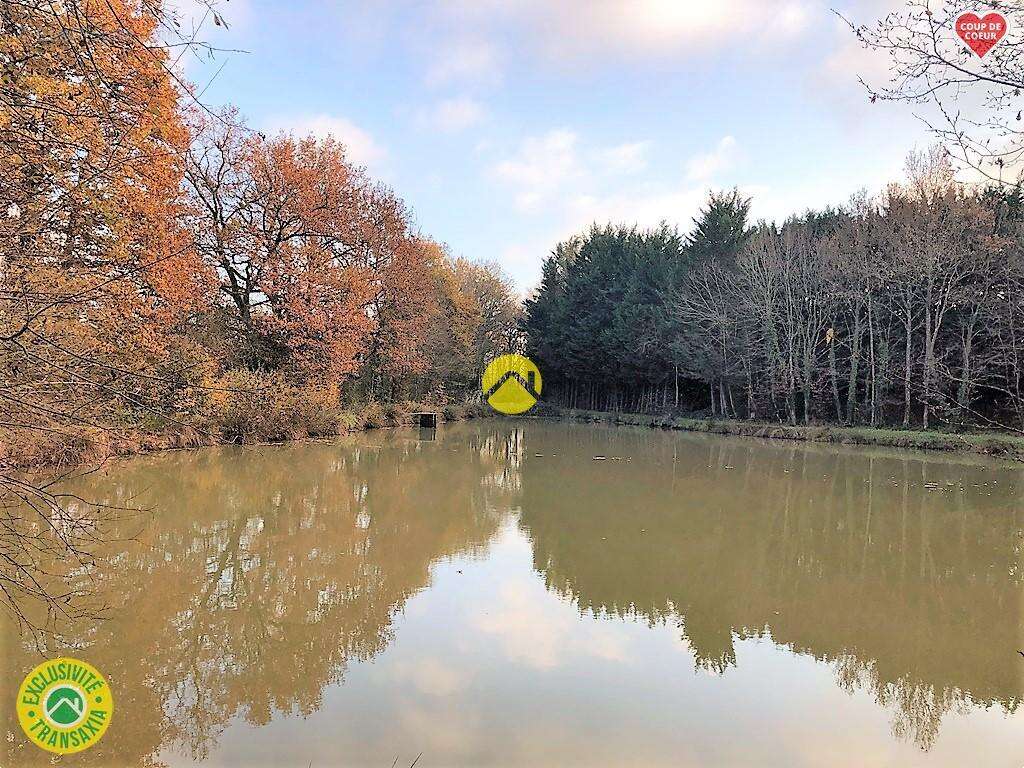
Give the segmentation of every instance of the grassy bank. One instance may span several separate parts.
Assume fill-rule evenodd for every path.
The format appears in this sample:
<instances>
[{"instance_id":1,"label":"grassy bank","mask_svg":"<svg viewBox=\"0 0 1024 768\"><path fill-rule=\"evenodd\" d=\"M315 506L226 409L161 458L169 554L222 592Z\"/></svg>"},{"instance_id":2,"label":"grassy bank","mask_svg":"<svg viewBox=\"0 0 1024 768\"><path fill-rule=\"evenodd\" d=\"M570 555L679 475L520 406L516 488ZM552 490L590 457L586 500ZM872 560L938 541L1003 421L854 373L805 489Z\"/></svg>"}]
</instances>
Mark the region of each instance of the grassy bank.
<instances>
[{"instance_id":1,"label":"grassy bank","mask_svg":"<svg viewBox=\"0 0 1024 768\"><path fill-rule=\"evenodd\" d=\"M242 394L235 392L223 408L185 422L148 419L125 421L116 429L98 429L86 435L54 435L48 440L39 440L19 446L5 446L8 465L23 469L66 467L95 463L111 458L232 443L249 445L326 438L365 430L412 425L411 414L420 411L438 412L443 423L494 415L487 403L450 404L442 405L409 401L382 404L375 402L344 406L333 403L329 397L313 397L306 393L292 398L256 392Z\"/></svg>"},{"instance_id":2,"label":"grassy bank","mask_svg":"<svg viewBox=\"0 0 1024 768\"><path fill-rule=\"evenodd\" d=\"M1024 461L1024 437L1005 433L958 433L880 428L821 425L790 425L750 421L666 416L662 415L615 413L553 408L548 407L538 412L538 417L563 418L580 421L609 423L727 435L850 445L860 445L983 454Z\"/></svg>"}]
</instances>

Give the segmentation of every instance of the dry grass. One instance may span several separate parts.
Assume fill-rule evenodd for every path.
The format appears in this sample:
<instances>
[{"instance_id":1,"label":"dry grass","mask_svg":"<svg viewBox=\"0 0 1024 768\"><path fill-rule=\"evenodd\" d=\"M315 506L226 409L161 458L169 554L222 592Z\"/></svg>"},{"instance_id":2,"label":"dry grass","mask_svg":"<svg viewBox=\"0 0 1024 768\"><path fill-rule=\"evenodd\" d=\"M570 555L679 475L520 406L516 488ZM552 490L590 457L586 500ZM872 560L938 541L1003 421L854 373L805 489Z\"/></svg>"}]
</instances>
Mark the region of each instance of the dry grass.
<instances>
[{"instance_id":1,"label":"dry grass","mask_svg":"<svg viewBox=\"0 0 1024 768\"><path fill-rule=\"evenodd\" d=\"M121 423L117 428L69 435L26 433L20 441L8 441L0 445L0 458L8 467L21 469L62 468L101 463L109 458L177 449L189 449L225 443L256 444L329 437L362 430L396 427L411 424L410 414L419 411L438 411L442 421L455 421L491 415L493 411L485 404L438 405L411 401L384 404L373 402L342 406L335 391L306 391L295 388L262 384L250 386L254 382L232 381L238 391L222 391L203 413L195 415L188 424L151 420Z\"/></svg>"}]
</instances>

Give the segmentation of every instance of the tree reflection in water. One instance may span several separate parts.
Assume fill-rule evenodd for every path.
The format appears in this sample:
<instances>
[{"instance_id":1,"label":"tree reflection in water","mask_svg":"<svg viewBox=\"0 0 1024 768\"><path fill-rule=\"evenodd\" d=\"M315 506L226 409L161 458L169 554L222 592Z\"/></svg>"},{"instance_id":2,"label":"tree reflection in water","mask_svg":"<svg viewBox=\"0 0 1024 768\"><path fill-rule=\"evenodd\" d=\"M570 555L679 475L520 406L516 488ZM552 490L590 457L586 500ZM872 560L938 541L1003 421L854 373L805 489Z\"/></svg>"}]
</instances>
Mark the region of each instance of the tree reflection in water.
<instances>
[{"instance_id":1,"label":"tree reflection in water","mask_svg":"<svg viewBox=\"0 0 1024 768\"><path fill-rule=\"evenodd\" d=\"M544 574L548 586L576 602L582 612L678 623L700 669L723 674L736 663L735 641L759 636L832 665L838 682L845 690L868 689L879 704L894 711L893 732L929 748L946 713L976 706L1016 711L1022 694L1017 651L1021 646L1021 473L1015 468L968 458L840 450L795 444L623 430L613 443L621 461L578 462L566 473L556 461L528 461L523 472L522 524L534 543L534 566ZM577 454L605 453L609 440L606 430L576 426L565 429Z\"/></svg>"},{"instance_id":2,"label":"tree reflection in water","mask_svg":"<svg viewBox=\"0 0 1024 768\"><path fill-rule=\"evenodd\" d=\"M75 490L84 497L114 504L152 506L151 514L124 517L112 543L87 578L97 601L112 606L109 621L68 627L63 643L104 671L118 693L117 723L97 746L77 756L79 765L157 765L169 750L204 759L233 720L261 726L283 713L307 716L323 707L325 689L343 681L350 666L380 654L393 640L396 619L412 596L430 586L432 565L454 556L482 557L502 525L514 520L532 546L533 565L551 593L574 602L581 613L679 628L700 673L728 674L737 664L736 643L758 637L830 665L841 688L866 691L894 714L893 733L929 748L946 714L981 707L1016 711L1022 688L1019 674L1021 569L1020 470L971 459L961 460L590 426L492 421L441 429L432 442L399 432L362 435L334 443L206 451L138 460L83 480ZM32 644L5 623L1 697L10 700L22 675L40 660ZM50 756L16 741L12 765L44 765ZM18 734L13 708L6 708L7 731ZM460 629L437 625L438 635Z\"/></svg>"},{"instance_id":3,"label":"tree reflection in water","mask_svg":"<svg viewBox=\"0 0 1024 768\"><path fill-rule=\"evenodd\" d=\"M309 715L321 706L324 688L343 679L348 663L366 660L383 650L392 638L392 621L409 597L429 584L431 564L440 558L482 549L497 527L501 496L509 492L502 477L509 465L506 435L488 431L460 442L421 442L383 433L333 444L219 450L133 461L106 479L91 477L76 490L91 499L156 505L150 521L134 541L102 554L96 597L116 607L109 620L89 627L68 627L63 641L105 672L118 693L118 723L97 746L75 757L84 765L156 765L161 749L181 749L197 760L206 756L227 724L237 716L254 725L266 724L278 711ZM9 624L4 624L6 659L0 698L10 700L22 675L39 661L32 645ZM51 756L28 745L17 757L25 765L45 765ZM8 732L19 733L11 708L5 708Z\"/></svg>"}]
</instances>

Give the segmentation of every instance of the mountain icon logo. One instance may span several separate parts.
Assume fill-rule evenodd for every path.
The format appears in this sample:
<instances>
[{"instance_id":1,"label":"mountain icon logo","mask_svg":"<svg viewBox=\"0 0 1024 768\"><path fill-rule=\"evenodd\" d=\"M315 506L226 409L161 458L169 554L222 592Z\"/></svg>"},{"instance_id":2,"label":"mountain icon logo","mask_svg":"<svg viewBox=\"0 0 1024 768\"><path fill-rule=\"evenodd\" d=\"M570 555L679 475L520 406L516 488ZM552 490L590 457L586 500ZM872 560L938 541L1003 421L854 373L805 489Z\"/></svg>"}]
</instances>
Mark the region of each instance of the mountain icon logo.
<instances>
[{"instance_id":1,"label":"mountain icon logo","mask_svg":"<svg viewBox=\"0 0 1024 768\"><path fill-rule=\"evenodd\" d=\"M482 376L482 391L486 400L496 411L508 415L524 413L534 406L539 399L542 386L542 378L539 370L530 358L515 354L501 355L489 363Z\"/></svg>"}]
</instances>

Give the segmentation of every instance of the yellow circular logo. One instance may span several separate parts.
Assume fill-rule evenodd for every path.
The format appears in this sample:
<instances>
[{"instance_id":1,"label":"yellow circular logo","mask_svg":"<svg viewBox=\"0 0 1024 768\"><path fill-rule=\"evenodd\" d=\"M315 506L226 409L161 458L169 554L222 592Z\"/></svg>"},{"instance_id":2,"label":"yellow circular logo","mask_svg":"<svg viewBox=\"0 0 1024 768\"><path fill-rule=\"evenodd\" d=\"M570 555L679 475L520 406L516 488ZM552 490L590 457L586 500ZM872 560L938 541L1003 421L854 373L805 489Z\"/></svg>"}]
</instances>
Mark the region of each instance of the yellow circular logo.
<instances>
[{"instance_id":1,"label":"yellow circular logo","mask_svg":"<svg viewBox=\"0 0 1024 768\"><path fill-rule=\"evenodd\" d=\"M530 409L539 400L542 384L542 380L539 368L528 358L514 353L498 357L489 364L484 372L482 380L482 390L487 401L495 410L508 415L520 414Z\"/></svg>"},{"instance_id":2,"label":"yellow circular logo","mask_svg":"<svg viewBox=\"0 0 1024 768\"><path fill-rule=\"evenodd\" d=\"M113 698L109 687L103 676L91 664L72 658L63 657L40 664L27 675L18 691L17 706L18 718L22 728L31 741L43 749L60 754L76 753L92 746L105 734L113 712Z\"/></svg>"}]
</instances>

